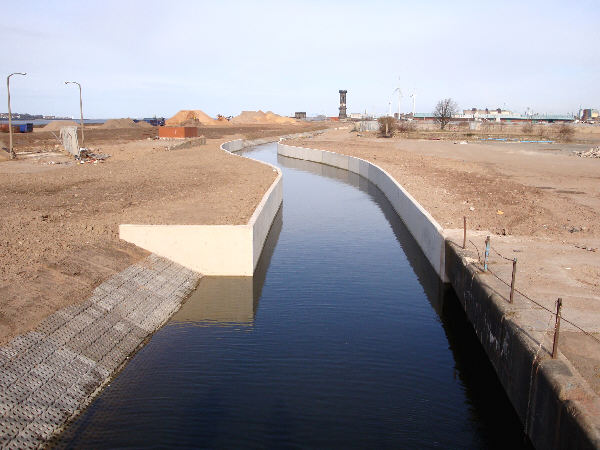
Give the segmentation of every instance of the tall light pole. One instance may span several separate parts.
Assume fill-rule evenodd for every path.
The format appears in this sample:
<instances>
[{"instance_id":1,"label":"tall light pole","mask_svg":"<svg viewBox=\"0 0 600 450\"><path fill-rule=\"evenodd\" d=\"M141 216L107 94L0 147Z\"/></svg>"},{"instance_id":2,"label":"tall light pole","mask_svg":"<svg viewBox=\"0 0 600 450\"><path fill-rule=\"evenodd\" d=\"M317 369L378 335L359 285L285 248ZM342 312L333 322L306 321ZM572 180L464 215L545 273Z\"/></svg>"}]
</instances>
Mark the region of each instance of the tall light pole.
<instances>
[{"instance_id":1,"label":"tall light pole","mask_svg":"<svg viewBox=\"0 0 600 450\"><path fill-rule=\"evenodd\" d=\"M25 77L26 73L15 72L17 73L12 73L7 76L7 86L8 106L9 128L9 146L10 158L15 160L16 156L13 148L12 125L12 118L10 100L10 77L14 75L21 75Z\"/></svg>"},{"instance_id":2,"label":"tall light pole","mask_svg":"<svg viewBox=\"0 0 600 450\"><path fill-rule=\"evenodd\" d=\"M65 81L65 84L74 84L78 85L79 89L80 97L80 113L81 133L81 147L85 147L84 142L84 124L83 120L82 101L82 96L81 87L80 83L73 81Z\"/></svg>"}]
</instances>

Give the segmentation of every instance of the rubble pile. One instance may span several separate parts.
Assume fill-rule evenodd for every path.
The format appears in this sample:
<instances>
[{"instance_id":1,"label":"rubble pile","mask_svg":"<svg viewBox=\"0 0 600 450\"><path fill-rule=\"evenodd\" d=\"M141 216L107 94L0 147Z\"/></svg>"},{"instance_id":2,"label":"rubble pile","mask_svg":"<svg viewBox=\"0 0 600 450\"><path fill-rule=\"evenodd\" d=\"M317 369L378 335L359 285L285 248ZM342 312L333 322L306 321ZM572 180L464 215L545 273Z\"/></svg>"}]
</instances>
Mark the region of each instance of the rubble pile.
<instances>
[{"instance_id":1,"label":"rubble pile","mask_svg":"<svg viewBox=\"0 0 600 450\"><path fill-rule=\"evenodd\" d=\"M600 145L599 147L591 148L590 150L586 151L576 151L575 154L580 157L593 158L600 158Z\"/></svg>"}]
</instances>

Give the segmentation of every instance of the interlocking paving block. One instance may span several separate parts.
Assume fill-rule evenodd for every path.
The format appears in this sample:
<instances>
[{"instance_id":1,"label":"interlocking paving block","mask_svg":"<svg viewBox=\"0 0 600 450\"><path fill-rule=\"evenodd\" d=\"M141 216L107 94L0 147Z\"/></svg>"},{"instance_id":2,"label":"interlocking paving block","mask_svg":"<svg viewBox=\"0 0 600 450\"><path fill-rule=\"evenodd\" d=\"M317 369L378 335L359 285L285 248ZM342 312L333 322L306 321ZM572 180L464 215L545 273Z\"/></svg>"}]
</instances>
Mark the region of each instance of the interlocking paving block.
<instances>
[{"instance_id":1,"label":"interlocking paving block","mask_svg":"<svg viewBox=\"0 0 600 450\"><path fill-rule=\"evenodd\" d=\"M41 387L44 382L45 381L41 379L36 376L30 372L30 373L23 377L20 381L27 389L33 392L34 391Z\"/></svg>"},{"instance_id":2,"label":"interlocking paving block","mask_svg":"<svg viewBox=\"0 0 600 450\"><path fill-rule=\"evenodd\" d=\"M2 368L2 377L0 377L0 396L4 391L4 390L15 382L16 382L19 377L19 375L13 370L11 366L8 365Z\"/></svg>"},{"instance_id":3,"label":"interlocking paving block","mask_svg":"<svg viewBox=\"0 0 600 450\"><path fill-rule=\"evenodd\" d=\"M33 331L16 338L8 345L0 348L0 448L37 448L55 432L129 357L147 337L166 321L197 284L200 275L161 257L151 256L117 274L96 288L88 299L80 304L67 307L49 316Z\"/></svg>"}]
</instances>

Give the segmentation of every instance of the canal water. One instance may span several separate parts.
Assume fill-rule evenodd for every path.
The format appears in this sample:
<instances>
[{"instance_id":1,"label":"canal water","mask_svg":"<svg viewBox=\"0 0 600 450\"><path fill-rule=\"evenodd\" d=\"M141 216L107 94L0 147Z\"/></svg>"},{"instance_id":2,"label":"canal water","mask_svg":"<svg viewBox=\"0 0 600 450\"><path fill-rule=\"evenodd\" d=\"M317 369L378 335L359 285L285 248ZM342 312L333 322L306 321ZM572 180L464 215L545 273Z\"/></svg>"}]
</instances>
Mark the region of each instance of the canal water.
<instances>
[{"instance_id":1,"label":"canal water","mask_svg":"<svg viewBox=\"0 0 600 450\"><path fill-rule=\"evenodd\" d=\"M284 202L270 232L254 277L205 277L178 313L136 354L121 373L60 437L57 447L106 448L381 448L530 448L519 421L452 292L444 288L382 193L365 179L337 168L276 156L276 144L267 144L246 152L246 156L277 165L283 170Z\"/></svg>"}]
</instances>

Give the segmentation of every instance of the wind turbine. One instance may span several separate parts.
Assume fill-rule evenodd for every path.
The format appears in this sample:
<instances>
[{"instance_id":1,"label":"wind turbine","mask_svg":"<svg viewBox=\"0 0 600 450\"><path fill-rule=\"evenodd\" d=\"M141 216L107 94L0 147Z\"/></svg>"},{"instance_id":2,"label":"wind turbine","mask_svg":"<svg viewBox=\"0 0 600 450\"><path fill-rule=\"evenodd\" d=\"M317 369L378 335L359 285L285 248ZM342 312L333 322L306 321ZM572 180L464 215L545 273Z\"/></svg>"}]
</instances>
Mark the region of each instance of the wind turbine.
<instances>
[{"instance_id":1,"label":"wind turbine","mask_svg":"<svg viewBox=\"0 0 600 450\"><path fill-rule=\"evenodd\" d=\"M397 92L398 92L398 120L400 120L400 110L402 94L401 87L399 86L393 91L392 95ZM400 83L400 79L399 77L399 81Z\"/></svg>"},{"instance_id":2,"label":"wind turbine","mask_svg":"<svg viewBox=\"0 0 600 450\"><path fill-rule=\"evenodd\" d=\"M393 101L389 100L388 105L388 116L392 117L391 116L392 114L391 112L391 108L392 102Z\"/></svg>"},{"instance_id":3,"label":"wind turbine","mask_svg":"<svg viewBox=\"0 0 600 450\"><path fill-rule=\"evenodd\" d=\"M415 112L416 94L416 92L413 92L410 96L412 99L413 101L412 114L414 120Z\"/></svg>"}]
</instances>

